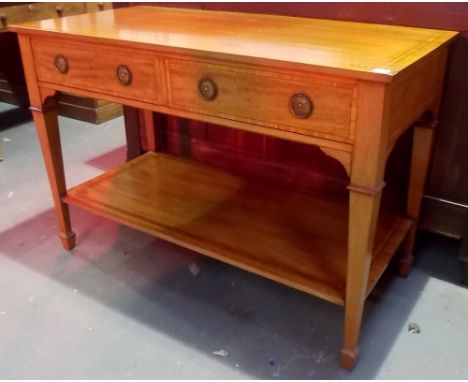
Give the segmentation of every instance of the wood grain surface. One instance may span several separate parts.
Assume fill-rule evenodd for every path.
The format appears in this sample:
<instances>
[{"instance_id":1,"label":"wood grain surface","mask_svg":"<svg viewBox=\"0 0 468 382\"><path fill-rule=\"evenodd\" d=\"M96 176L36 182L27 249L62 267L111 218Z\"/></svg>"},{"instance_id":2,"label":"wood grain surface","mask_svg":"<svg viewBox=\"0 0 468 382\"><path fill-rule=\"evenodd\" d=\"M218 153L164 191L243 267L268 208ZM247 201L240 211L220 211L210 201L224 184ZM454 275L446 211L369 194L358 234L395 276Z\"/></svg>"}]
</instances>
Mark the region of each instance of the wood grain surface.
<instances>
[{"instance_id":1,"label":"wood grain surface","mask_svg":"<svg viewBox=\"0 0 468 382\"><path fill-rule=\"evenodd\" d=\"M161 74L162 66L154 54L127 48L116 48L100 45L88 45L80 43L75 43L39 38L35 38L33 45L33 50L35 59L38 81L50 82L72 87L84 87L97 92L103 92L112 95L152 102L161 103L164 98L164 86L161 82ZM118 82L115 68L124 63L132 73L132 83L128 86L124 86ZM54 58L58 55L64 56L68 63L69 69L67 73L63 74L58 71L54 65Z\"/></svg>"},{"instance_id":2,"label":"wood grain surface","mask_svg":"<svg viewBox=\"0 0 468 382\"><path fill-rule=\"evenodd\" d=\"M316 19L309 19L280 16L246 14L235 12L212 12L171 8L138 6L123 10L119 9L58 19L44 20L9 26L10 30L18 32L24 31L44 35L64 33L72 37L112 40L121 44L144 45L153 47L180 48L190 50L197 46L197 51L249 58L294 63L327 68L329 72L345 74L351 72L365 77L389 81L392 77L456 36L456 32Z\"/></svg>"},{"instance_id":3,"label":"wood grain surface","mask_svg":"<svg viewBox=\"0 0 468 382\"><path fill-rule=\"evenodd\" d=\"M264 125L275 128L313 136L327 138L348 143L352 142L355 125L353 112L357 96L355 80L341 80L324 76L309 74L302 76L268 70L261 70L247 67L231 66L225 63L217 65L186 60L167 60L167 77L170 106L176 108ZM310 118L298 118L290 111L290 97L298 93L306 94L314 105ZM211 102L206 102L199 94L197 87L198 81L204 77L209 77L218 86L218 96Z\"/></svg>"},{"instance_id":4,"label":"wood grain surface","mask_svg":"<svg viewBox=\"0 0 468 382\"><path fill-rule=\"evenodd\" d=\"M112 171L69 190L63 200L109 218L167 240L338 304L344 304L346 279L348 199L339 195L312 194L263 179L243 178L220 169L164 154L150 152ZM381 215L369 281L368 295L411 226L411 221L388 213Z\"/></svg>"}]
</instances>

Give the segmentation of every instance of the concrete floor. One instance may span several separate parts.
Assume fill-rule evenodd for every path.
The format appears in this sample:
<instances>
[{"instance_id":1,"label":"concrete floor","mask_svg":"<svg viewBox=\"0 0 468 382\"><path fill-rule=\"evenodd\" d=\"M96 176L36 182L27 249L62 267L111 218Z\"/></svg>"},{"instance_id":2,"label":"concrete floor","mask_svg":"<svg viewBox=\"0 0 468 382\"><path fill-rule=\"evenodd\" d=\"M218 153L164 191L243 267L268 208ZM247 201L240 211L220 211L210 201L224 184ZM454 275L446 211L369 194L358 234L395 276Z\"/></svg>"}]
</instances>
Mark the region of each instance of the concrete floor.
<instances>
[{"instance_id":1,"label":"concrete floor","mask_svg":"<svg viewBox=\"0 0 468 382\"><path fill-rule=\"evenodd\" d=\"M62 249L57 238L52 202L33 124L28 121L13 126L16 112L8 106L0 104L0 141L5 159L0 164L0 379L275 379L381 379L464 379L468 378L468 290L458 284L459 270L456 256L459 243L449 239L428 235L420 237L417 253L418 262L408 279L399 278L391 267L368 300L362 334L360 362L352 374L339 368L338 357L342 341L343 312L342 308L178 247L72 207L71 212L78 245L71 253ZM122 162L125 156L123 120L119 119L97 126L60 118L68 185L72 186ZM421 334L410 334L408 324L413 322L420 326ZM196 277L188 269L193 262L201 269ZM228 355L222 358L211 353L223 349Z\"/></svg>"}]
</instances>

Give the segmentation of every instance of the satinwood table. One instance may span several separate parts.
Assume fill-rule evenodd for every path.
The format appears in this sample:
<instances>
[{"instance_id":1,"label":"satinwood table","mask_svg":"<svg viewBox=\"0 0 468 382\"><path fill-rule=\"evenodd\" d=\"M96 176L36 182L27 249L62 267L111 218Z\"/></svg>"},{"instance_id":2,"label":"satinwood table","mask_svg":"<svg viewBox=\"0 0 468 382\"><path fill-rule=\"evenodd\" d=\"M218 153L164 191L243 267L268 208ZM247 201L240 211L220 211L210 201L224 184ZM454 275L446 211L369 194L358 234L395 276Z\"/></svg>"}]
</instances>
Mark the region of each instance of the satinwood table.
<instances>
[{"instance_id":1,"label":"satinwood table","mask_svg":"<svg viewBox=\"0 0 468 382\"><path fill-rule=\"evenodd\" d=\"M413 245L441 97L448 49L457 32L350 22L238 13L163 8L141 6L33 22L9 27L18 34L33 114L52 191L62 244L67 250L75 247L75 237L70 224L69 204L76 205L113 220L332 302L345 306L344 343L341 354L342 367L352 369L358 354L358 340L365 300L396 252L401 247L400 271L405 274L411 267ZM190 160L157 152L152 121L153 111L222 125L314 145L343 165L350 179L343 199L324 192L316 193L235 174ZM54 98L56 90L115 102L143 109L151 151L72 189L67 189ZM400 135L415 124L406 214L380 209L386 161Z\"/></svg>"}]
</instances>

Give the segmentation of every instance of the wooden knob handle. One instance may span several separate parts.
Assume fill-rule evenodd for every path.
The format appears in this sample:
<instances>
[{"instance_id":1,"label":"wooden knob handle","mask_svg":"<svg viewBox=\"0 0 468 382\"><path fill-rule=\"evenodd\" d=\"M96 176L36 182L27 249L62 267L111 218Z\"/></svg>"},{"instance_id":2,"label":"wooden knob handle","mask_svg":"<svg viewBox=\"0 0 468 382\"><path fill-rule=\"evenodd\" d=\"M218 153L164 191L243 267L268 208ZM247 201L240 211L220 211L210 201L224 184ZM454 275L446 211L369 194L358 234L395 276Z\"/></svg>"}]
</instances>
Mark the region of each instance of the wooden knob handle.
<instances>
[{"instance_id":1,"label":"wooden knob handle","mask_svg":"<svg viewBox=\"0 0 468 382\"><path fill-rule=\"evenodd\" d=\"M313 104L309 96L303 93L295 93L290 99L289 104L291 112L298 118L305 118L309 117L312 113L313 109Z\"/></svg>"},{"instance_id":2,"label":"wooden knob handle","mask_svg":"<svg viewBox=\"0 0 468 382\"><path fill-rule=\"evenodd\" d=\"M215 82L211 79L207 77L203 77L199 82L198 86L199 92L204 99L208 101L212 101L213 100L217 97L218 93L218 88Z\"/></svg>"},{"instance_id":3,"label":"wooden knob handle","mask_svg":"<svg viewBox=\"0 0 468 382\"><path fill-rule=\"evenodd\" d=\"M66 58L64 56L60 55L56 55L54 58L54 64L56 68L60 73L64 74L68 72L69 68L68 62Z\"/></svg>"},{"instance_id":4,"label":"wooden knob handle","mask_svg":"<svg viewBox=\"0 0 468 382\"><path fill-rule=\"evenodd\" d=\"M103 2L99 2L98 5L98 9L99 11L103 11L105 7L105 3Z\"/></svg>"},{"instance_id":5,"label":"wooden knob handle","mask_svg":"<svg viewBox=\"0 0 468 382\"><path fill-rule=\"evenodd\" d=\"M131 84L133 79L131 70L125 65L119 65L116 70L116 75L118 80L121 85L126 86L127 86Z\"/></svg>"}]
</instances>

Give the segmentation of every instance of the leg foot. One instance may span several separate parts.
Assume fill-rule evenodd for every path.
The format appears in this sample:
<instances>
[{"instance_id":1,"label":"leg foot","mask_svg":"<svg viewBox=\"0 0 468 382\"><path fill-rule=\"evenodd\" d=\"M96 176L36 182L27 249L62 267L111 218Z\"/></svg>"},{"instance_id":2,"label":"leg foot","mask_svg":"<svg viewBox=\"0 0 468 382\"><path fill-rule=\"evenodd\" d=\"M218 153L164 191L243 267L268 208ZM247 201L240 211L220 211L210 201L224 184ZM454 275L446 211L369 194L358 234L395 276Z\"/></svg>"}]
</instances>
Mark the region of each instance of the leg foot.
<instances>
[{"instance_id":1,"label":"leg foot","mask_svg":"<svg viewBox=\"0 0 468 382\"><path fill-rule=\"evenodd\" d=\"M67 250L71 250L75 247L76 241L76 236L74 232L72 231L71 231L64 233L60 233L60 235L59 236L63 247Z\"/></svg>"},{"instance_id":2,"label":"leg foot","mask_svg":"<svg viewBox=\"0 0 468 382\"><path fill-rule=\"evenodd\" d=\"M415 259L413 255L408 255L406 256L401 258L398 265L399 271L400 276L405 277L409 274L412 268Z\"/></svg>"},{"instance_id":3,"label":"leg foot","mask_svg":"<svg viewBox=\"0 0 468 382\"><path fill-rule=\"evenodd\" d=\"M356 364L357 359L359 352L359 348L355 347L356 348L349 349L343 348L341 352L341 356L340 361L341 367L345 369L350 371L353 370Z\"/></svg>"},{"instance_id":4,"label":"leg foot","mask_svg":"<svg viewBox=\"0 0 468 382\"><path fill-rule=\"evenodd\" d=\"M401 254L399 260L398 267L400 276L405 277L410 273L413 264L415 260L413 253L415 243L416 235L416 225L414 225L408 233L403 243L401 250Z\"/></svg>"}]
</instances>

